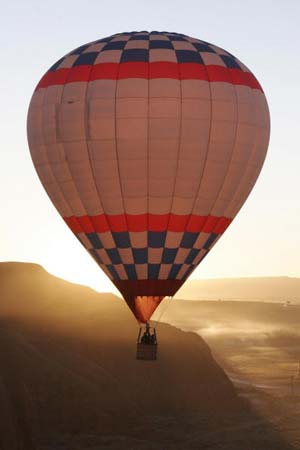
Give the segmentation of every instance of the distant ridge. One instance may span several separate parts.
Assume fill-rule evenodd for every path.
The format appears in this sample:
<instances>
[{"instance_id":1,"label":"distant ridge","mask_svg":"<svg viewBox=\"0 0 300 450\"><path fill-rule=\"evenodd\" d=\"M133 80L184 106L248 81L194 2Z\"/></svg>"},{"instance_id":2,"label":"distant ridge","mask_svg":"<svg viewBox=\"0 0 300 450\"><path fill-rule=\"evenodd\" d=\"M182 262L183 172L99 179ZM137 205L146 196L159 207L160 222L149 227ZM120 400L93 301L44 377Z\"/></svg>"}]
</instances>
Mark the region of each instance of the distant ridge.
<instances>
[{"instance_id":1,"label":"distant ridge","mask_svg":"<svg viewBox=\"0 0 300 450\"><path fill-rule=\"evenodd\" d=\"M176 298L181 298L193 300L201 299L212 300L246 300L282 302L290 301L291 302L300 303L300 278L284 277L251 277L247 278L231 278L215 279L193 280L188 281L176 295Z\"/></svg>"}]
</instances>

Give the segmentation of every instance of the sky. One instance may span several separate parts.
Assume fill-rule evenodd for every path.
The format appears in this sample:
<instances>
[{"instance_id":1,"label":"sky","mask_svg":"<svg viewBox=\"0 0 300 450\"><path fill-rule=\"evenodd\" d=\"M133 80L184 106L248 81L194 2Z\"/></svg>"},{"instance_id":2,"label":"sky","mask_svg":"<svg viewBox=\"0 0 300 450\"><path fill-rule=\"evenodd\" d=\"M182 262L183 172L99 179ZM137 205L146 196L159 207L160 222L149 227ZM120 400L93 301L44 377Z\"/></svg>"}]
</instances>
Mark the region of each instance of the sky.
<instances>
[{"instance_id":1,"label":"sky","mask_svg":"<svg viewBox=\"0 0 300 450\"><path fill-rule=\"evenodd\" d=\"M28 149L26 133L26 115L32 93L38 81L48 68L63 55L82 44L119 32L137 30L167 30L186 34L220 46L236 56L250 68L263 86L269 105L271 116L271 138L267 158L260 176L248 200L225 234L193 274L192 278L240 277L259 276L300 276L300 149L299 140L300 118L300 29L299 25L300 5L299 0L276 1L262 0L242 1L162 0L125 0L103 1L53 0L49 2L16 0L2 4L0 24L1 66L0 76L1 86L0 121L1 133L0 162L0 199L1 209L0 232L0 261L31 261L42 265L50 272L68 280L88 285L100 291L116 290L63 222L48 198L35 172Z\"/></svg>"}]
</instances>

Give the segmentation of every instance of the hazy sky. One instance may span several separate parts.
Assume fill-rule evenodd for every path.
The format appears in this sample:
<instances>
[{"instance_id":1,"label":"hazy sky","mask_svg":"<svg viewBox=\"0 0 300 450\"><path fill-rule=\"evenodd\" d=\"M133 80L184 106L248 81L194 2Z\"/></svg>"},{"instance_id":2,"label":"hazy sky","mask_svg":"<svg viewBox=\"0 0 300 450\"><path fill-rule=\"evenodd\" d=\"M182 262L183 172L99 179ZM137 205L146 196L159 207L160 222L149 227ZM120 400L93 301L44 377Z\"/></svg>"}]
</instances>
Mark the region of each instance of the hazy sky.
<instances>
[{"instance_id":1,"label":"hazy sky","mask_svg":"<svg viewBox=\"0 0 300 450\"><path fill-rule=\"evenodd\" d=\"M249 199L233 223L208 256L194 273L192 278L277 275L300 276L300 147L299 143L300 121L300 2L296 0L279 1L275 0L227 1L127 0L100 1L54 0L48 1L18 1L5 2L1 7L0 45L1 51L1 109L0 192L1 210L0 233L1 239L0 260L32 261L41 264L49 271L67 279L87 284L102 290L112 290L110 283L69 230L52 206L37 177L30 158L26 135L26 114L32 91L43 74L56 60L77 46L117 32L137 30L160 30L175 31L193 36L221 46L242 60L255 74L265 90L271 113L271 139L268 156L258 181Z\"/></svg>"}]
</instances>

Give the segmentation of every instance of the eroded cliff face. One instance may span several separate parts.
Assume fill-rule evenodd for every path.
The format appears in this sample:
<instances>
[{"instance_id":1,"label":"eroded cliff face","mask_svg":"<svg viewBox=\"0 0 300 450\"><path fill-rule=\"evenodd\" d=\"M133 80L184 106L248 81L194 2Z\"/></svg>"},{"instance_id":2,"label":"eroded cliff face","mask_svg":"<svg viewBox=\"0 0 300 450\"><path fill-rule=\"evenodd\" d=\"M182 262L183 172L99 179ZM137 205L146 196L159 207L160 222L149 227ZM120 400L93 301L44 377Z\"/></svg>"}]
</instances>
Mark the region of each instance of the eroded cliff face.
<instances>
[{"instance_id":1,"label":"eroded cliff face","mask_svg":"<svg viewBox=\"0 0 300 450\"><path fill-rule=\"evenodd\" d=\"M110 294L98 294L90 289L68 283L52 276L38 266L28 264L4 263L0 265L0 342L1 364L0 370L1 430L2 450L29 449L90 449L108 448L98 442L105 436L113 436L110 448L125 449L133 435L145 441L131 442L131 448L145 449L199 448L200 435L188 444L186 439L201 425L204 431L212 433L220 421L228 419L231 415L240 416L246 411L227 376L214 359L206 343L198 336L192 333L185 333L171 326L160 324L157 329L159 338L159 358L156 362L135 360L135 344L138 329L134 318L122 300ZM158 446L150 446L153 433L161 433L155 438ZM113 442L119 435L127 435L127 440ZM84 436L89 436L90 444L83 442ZM92 439L98 439L93 448Z\"/></svg>"}]
</instances>

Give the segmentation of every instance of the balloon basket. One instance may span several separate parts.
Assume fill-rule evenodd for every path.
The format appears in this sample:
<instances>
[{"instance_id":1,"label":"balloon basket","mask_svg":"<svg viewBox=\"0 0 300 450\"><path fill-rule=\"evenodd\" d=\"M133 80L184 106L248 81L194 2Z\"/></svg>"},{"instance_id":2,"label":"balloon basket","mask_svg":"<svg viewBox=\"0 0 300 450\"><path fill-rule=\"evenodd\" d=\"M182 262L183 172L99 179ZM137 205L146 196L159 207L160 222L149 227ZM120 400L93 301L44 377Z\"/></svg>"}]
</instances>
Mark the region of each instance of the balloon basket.
<instances>
[{"instance_id":1,"label":"balloon basket","mask_svg":"<svg viewBox=\"0 0 300 450\"><path fill-rule=\"evenodd\" d=\"M156 334L155 329L148 326L144 327L140 327L137 342L136 360L157 360L157 347L158 347Z\"/></svg>"},{"instance_id":2,"label":"balloon basket","mask_svg":"<svg viewBox=\"0 0 300 450\"><path fill-rule=\"evenodd\" d=\"M157 358L157 344L153 345L150 345L138 343L137 346L137 348L136 359L141 360L156 360Z\"/></svg>"}]
</instances>

